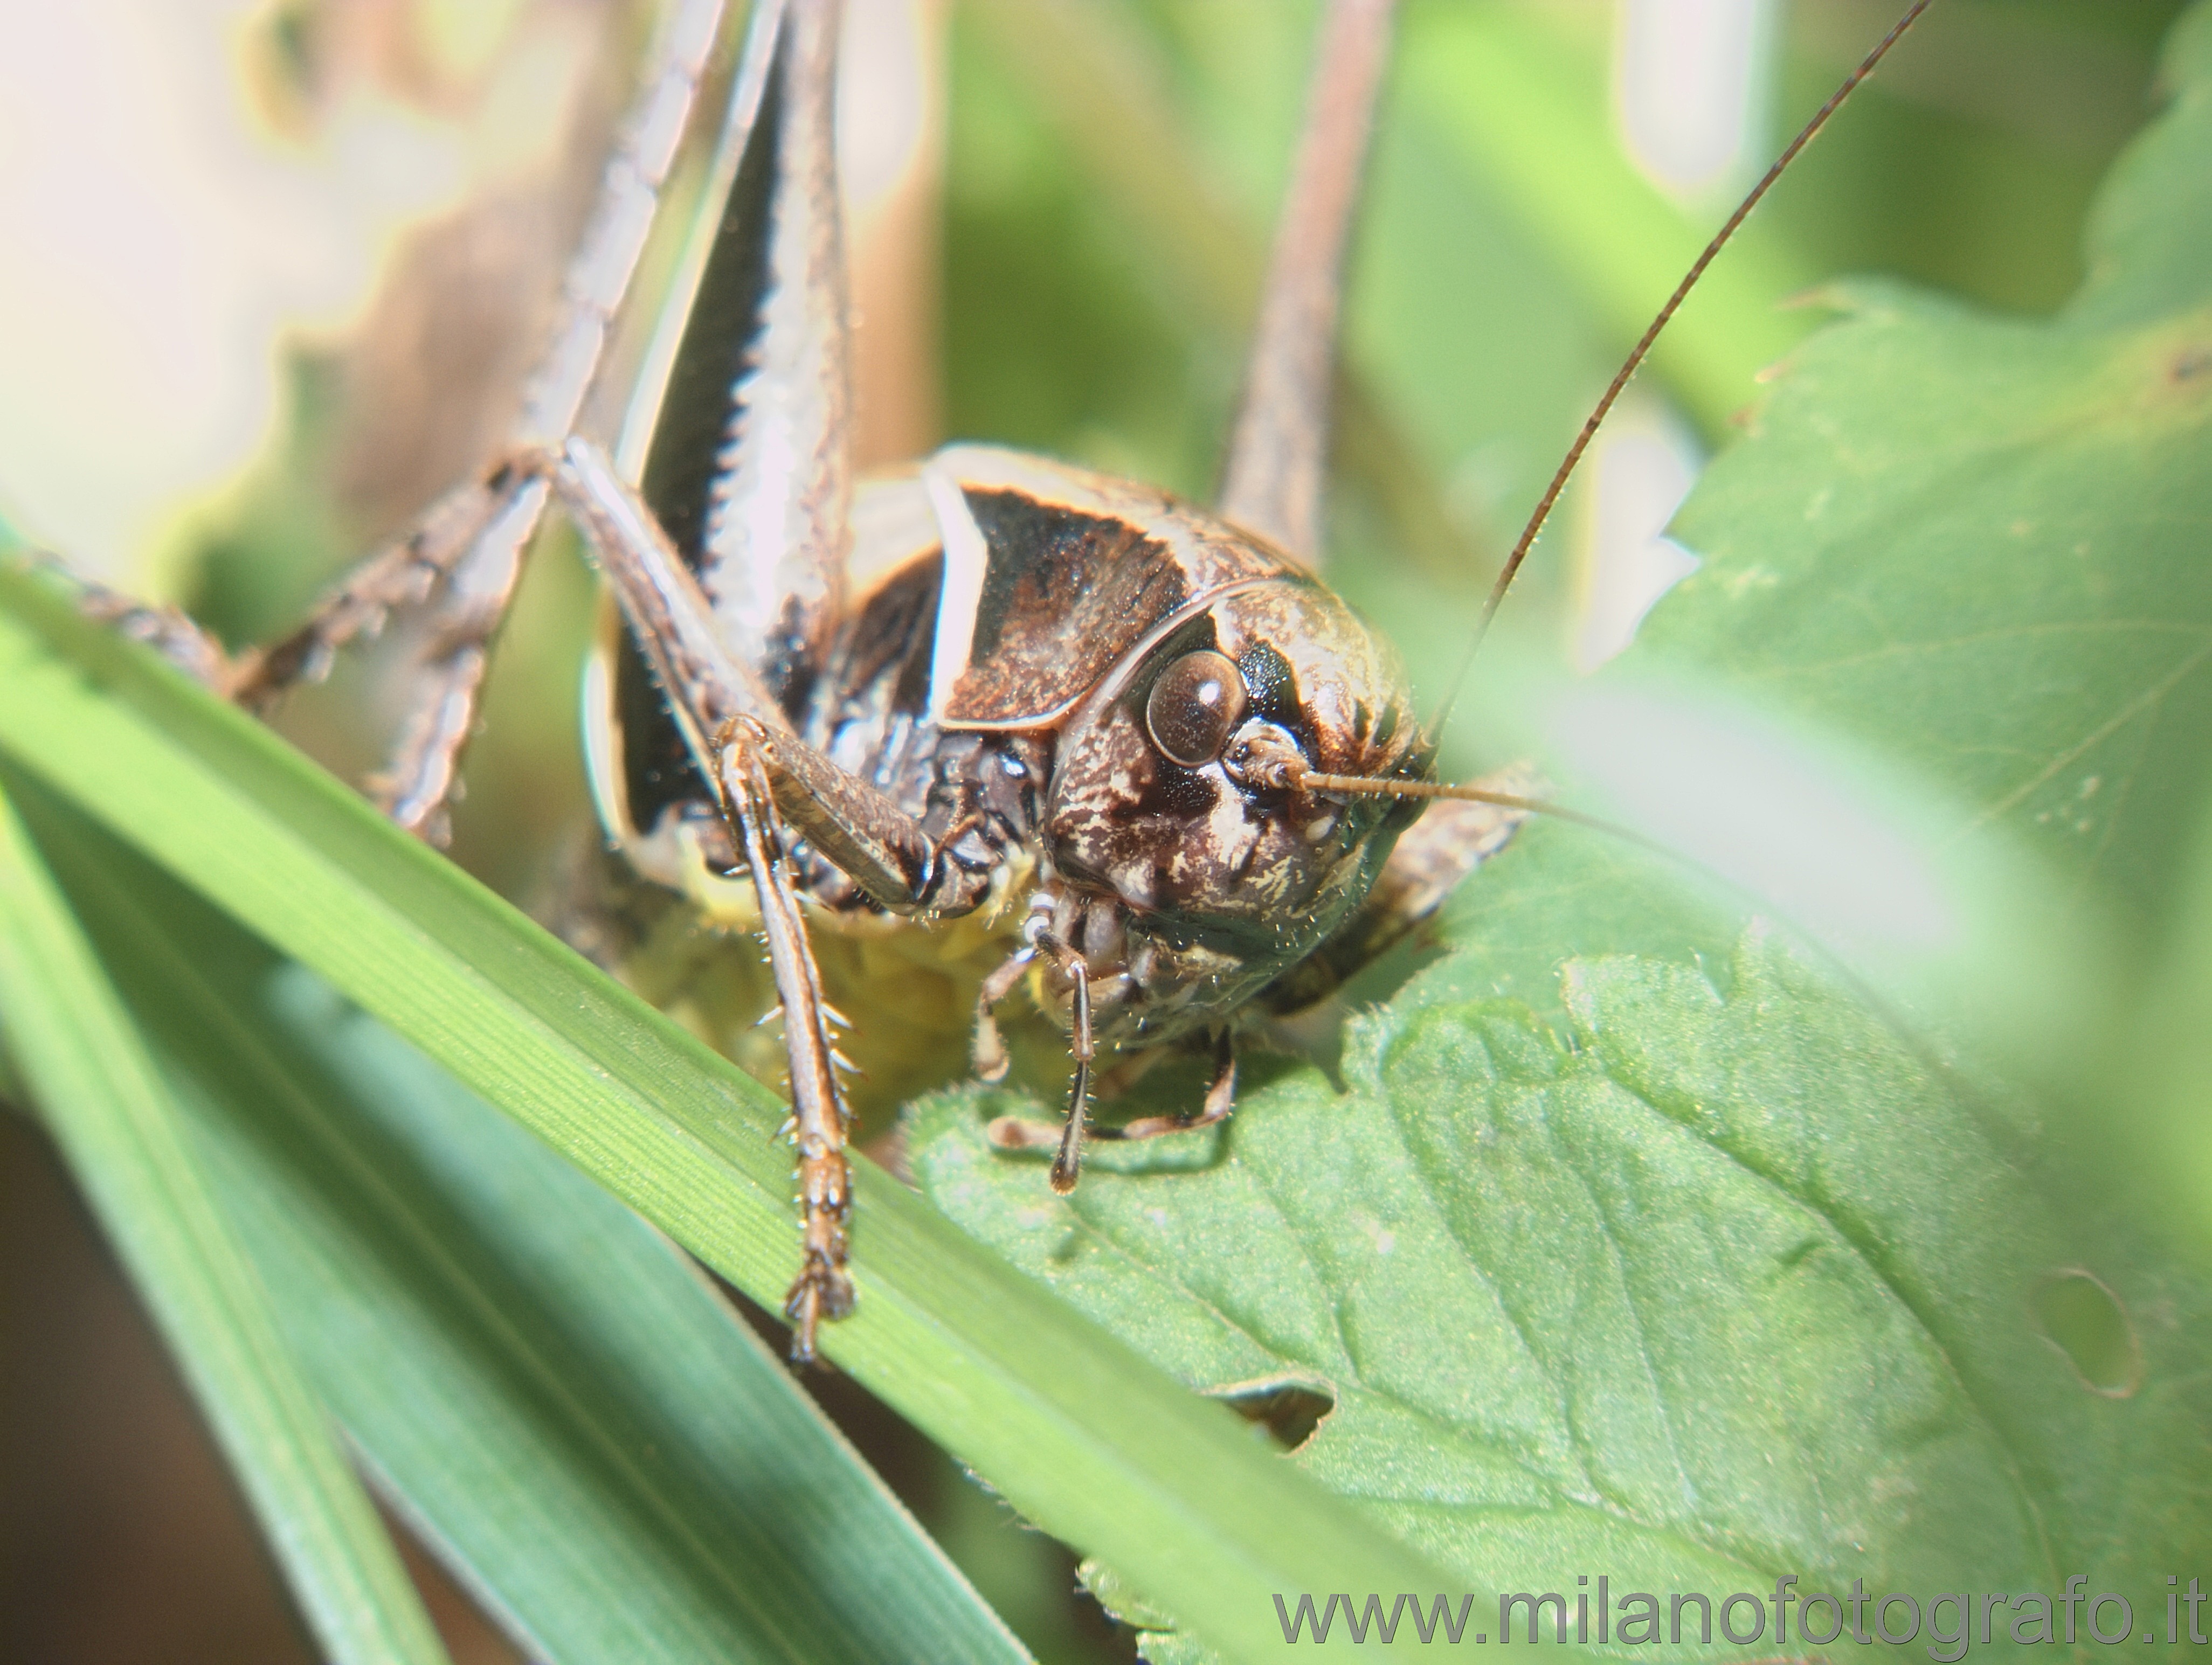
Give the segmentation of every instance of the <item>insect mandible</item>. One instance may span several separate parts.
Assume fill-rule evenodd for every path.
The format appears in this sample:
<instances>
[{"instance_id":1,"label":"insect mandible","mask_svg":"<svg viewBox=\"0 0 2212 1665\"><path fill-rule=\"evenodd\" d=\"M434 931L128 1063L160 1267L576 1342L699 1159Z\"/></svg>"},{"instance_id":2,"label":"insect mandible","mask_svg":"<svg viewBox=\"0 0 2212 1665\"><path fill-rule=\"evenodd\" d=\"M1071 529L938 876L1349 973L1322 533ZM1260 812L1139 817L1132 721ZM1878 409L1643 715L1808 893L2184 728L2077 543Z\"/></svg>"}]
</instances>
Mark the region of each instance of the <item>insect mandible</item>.
<instances>
[{"instance_id":1,"label":"insect mandible","mask_svg":"<svg viewBox=\"0 0 2212 1665\"><path fill-rule=\"evenodd\" d=\"M1233 1108L1237 1022L1317 957L1352 961L1431 908L1531 807L1516 793L1435 787L1432 746L1393 651L1313 578L1340 257L1388 36L1389 5L1353 0L1333 7L1217 515L1149 488L995 447L953 446L902 474L855 486L849 462L850 377L831 118L837 8L793 0L754 9L714 175L723 209L696 243L617 457L572 431L637 253L626 228L652 206L717 27L716 6L686 8L570 281L571 306L507 453L332 594L305 627L228 677L234 693L258 701L323 664L332 649L427 590L445 615L386 794L403 825L434 826L471 724L489 643L540 511L555 496L586 533L637 651L607 661L594 780L611 834L638 871L677 890L726 871L748 879L774 966L799 1156L804 1263L787 1300L795 1357L813 1355L817 1323L850 1309L847 1088L809 929L995 915L1009 923L1007 953L979 990L975 1060L988 1078L1006 1068L991 1010L1024 984L1068 1030L1073 1077L1060 1127L996 1126L1002 1147L1050 1143L1054 1189L1077 1183L1095 1059L1163 1046L1203 1046L1213 1057L1212 1085L1188 1116L1133 1122L1112 1135L1143 1139L1219 1122ZM1486 608L1485 622L1536 529L1533 523ZM1454 796L1454 814L1416 819L1437 795Z\"/></svg>"}]
</instances>

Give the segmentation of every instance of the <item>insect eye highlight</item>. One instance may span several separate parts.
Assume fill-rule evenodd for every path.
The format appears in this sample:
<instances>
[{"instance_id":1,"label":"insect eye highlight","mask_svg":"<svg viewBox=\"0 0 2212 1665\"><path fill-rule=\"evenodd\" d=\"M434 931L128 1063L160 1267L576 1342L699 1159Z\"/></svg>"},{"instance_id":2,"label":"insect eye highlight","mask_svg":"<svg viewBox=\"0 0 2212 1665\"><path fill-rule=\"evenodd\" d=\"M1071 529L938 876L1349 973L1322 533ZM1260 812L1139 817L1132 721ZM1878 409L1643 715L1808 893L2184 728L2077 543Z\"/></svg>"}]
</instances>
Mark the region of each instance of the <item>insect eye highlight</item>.
<instances>
[{"instance_id":1,"label":"insect eye highlight","mask_svg":"<svg viewBox=\"0 0 2212 1665\"><path fill-rule=\"evenodd\" d=\"M1172 762L1196 769L1215 760L1245 714L1247 692L1236 663L1219 652L1207 650L1187 653L1170 664L1154 682L1145 706L1146 727L1153 745Z\"/></svg>"}]
</instances>

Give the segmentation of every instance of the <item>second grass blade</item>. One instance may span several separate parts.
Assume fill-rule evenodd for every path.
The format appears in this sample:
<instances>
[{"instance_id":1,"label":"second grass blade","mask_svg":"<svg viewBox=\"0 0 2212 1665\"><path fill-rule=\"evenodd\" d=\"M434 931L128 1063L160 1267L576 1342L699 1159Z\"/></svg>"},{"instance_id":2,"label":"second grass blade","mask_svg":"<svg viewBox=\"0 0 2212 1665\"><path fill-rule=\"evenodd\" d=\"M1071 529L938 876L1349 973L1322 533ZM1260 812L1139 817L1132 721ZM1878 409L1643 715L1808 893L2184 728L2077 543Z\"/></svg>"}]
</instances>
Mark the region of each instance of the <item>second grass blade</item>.
<instances>
[{"instance_id":1,"label":"second grass blade","mask_svg":"<svg viewBox=\"0 0 2212 1665\"><path fill-rule=\"evenodd\" d=\"M933 1657L1012 1661L1024 1651L770 1355L668 1244L611 1198L366 1015L43 794L33 801L89 925L178 1083L216 1191L269 1287L293 1347L395 1502L533 1658L564 1662L744 1657L825 1661L892 1657L911 1646Z\"/></svg>"},{"instance_id":2,"label":"second grass blade","mask_svg":"<svg viewBox=\"0 0 2212 1665\"><path fill-rule=\"evenodd\" d=\"M0 792L0 1037L119 1258L131 1273L228 1457L316 1638L339 1665L443 1662L445 1653L372 1505L337 1445L325 1413L282 1341L267 1299L206 1184L173 1098L3 789Z\"/></svg>"}]
</instances>

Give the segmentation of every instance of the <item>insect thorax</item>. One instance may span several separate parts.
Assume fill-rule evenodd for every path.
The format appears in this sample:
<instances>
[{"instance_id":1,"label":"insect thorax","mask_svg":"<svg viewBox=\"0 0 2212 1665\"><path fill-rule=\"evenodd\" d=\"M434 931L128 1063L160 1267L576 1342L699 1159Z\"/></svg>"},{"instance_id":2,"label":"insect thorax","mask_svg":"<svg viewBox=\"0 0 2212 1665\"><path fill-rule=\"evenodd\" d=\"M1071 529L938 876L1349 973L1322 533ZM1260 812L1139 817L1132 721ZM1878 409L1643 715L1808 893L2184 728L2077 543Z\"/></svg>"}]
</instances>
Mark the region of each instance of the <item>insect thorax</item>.
<instances>
[{"instance_id":1,"label":"insect thorax","mask_svg":"<svg viewBox=\"0 0 2212 1665\"><path fill-rule=\"evenodd\" d=\"M831 929L817 934L832 1003L868 1014L862 1065L884 1092L959 1068L949 1048L980 979L1013 948L1026 917L1086 960L1101 1043L1152 1045L1217 1027L1332 934L1359 904L1407 814L1381 799L1337 801L1239 787L1219 760L1233 728L1284 736L1314 767L1339 773L1421 773L1428 760L1395 657L1337 600L1273 547L1159 492L1012 452L956 446L915 469L866 482L856 495L847 593L828 642L801 654L778 693L794 733L917 819L939 847L930 890L912 919L887 913L817 851L794 849L801 889ZM641 875L691 899L725 937L752 928L750 885L717 877L735 864L729 835L644 665L611 629L605 635L592 727L594 787L611 840ZM627 973L654 997L727 984L696 1018L720 1045L773 998L759 966L716 969L708 949L696 917L683 914L646 933L652 955ZM1031 987L1041 1005L1060 1007L1070 988L1063 968L1044 959Z\"/></svg>"}]
</instances>

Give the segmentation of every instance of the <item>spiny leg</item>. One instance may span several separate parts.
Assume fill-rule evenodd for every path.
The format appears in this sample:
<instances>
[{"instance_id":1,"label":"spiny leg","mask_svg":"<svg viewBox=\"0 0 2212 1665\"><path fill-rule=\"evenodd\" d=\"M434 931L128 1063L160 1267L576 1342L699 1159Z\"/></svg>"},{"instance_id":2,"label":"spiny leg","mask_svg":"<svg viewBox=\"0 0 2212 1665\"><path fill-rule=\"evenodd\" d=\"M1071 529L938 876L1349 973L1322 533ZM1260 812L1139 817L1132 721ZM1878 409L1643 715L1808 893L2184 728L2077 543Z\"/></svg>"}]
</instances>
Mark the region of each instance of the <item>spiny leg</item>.
<instances>
[{"instance_id":1,"label":"spiny leg","mask_svg":"<svg viewBox=\"0 0 2212 1665\"><path fill-rule=\"evenodd\" d=\"M263 712L289 687L324 678L337 651L354 640L377 635L392 614L421 604L494 519L514 486L496 476L458 487L425 513L414 530L362 560L315 605L308 619L285 637L232 654L207 630L173 607L152 604L70 573L84 613L149 645L207 687L255 712Z\"/></svg>"},{"instance_id":2,"label":"spiny leg","mask_svg":"<svg viewBox=\"0 0 2212 1665\"><path fill-rule=\"evenodd\" d=\"M1092 1028L1088 967L1081 954L1046 931L1036 934L1036 948L1053 956L1072 984L1072 1016L1070 1047L1073 1065L1068 1106L1057 1151L1048 1175L1051 1188L1060 1196L1072 1192L1079 1179L1083 1135L1086 1128L1091 1071L1095 1052Z\"/></svg>"},{"instance_id":3,"label":"spiny leg","mask_svg":"<svg viewBox=\"0 0 2212 1665\"><path fill-rule=\"evenodd\" d=\"M1235 1108L1237 1068L1234 1034L1224 1028L1214 1038L1212 1077L1199 1111L1194 1115L1142 1117L1120 1125L1088 1127L1089 1136L1103 1142L1145 1141L1165 1135L1199 1130L1227 1121ZM987 1127L986 1136L994 1147L1006 1152L1052 1148L1058 1152L1050 1180L1055 1190L1064 1195L1073 1190L1079 1174L1080 1143L1083 1135L1072 1099L1068 1117L1059 1126L1013 1116L996 1117ZM1079 1057L1076 1092L1088 1091L1088 1060ZM1079 984L1079 1002L1088 992Z\"/></svg>"},{"instance_id":4,"label":"spiny leg","mask_svg":"<svg viewBox=\"0 0 2212 1665\"><path fill-rule=\"evenodd\" d=\"M432 507L413 530L357 564L291 633L241 655L226 693L251 710L265 710L283 691L301 681L322 680L336 651L354 640L377 636L393 613L422 604L495 522L520 485L498 474L458 487Z\"/></svg>"},{"instance_id":5,"label":"spiny leg","mask_svg":"<svg viewBox=\"0 0 2212 1665\"><path fill-rule=\"evenodd\" d=\"M1357 201L1374 107L1387 64L1395 0L1332 0L1319 32L1301 141L1273 251L1218 506L1224 517L1260 533L1310 565L1317 560L1345 249Z\"/></svg>"},{"instance_id":6,"label":"spiny leg","mask_svg":"<svg viewBox=\"0 0 2212 1665\"><path fill-rule=\"evenodd\" d=\"M795 735L757 672L732 654L699 582L643 503L595 445L576 438L562 457L533 458L585 535L702 776L714 782L759 903L784 1029L803 1214L802 1267L786 1299L796 1360L814 1357L819 1324L848 1312L854 1297L847 1264L851 1174L845 1153L849 1120L817 967L810 946L788 854L792 832L828 856L886 907L908 912L949 895L974 905L960 888L973 878L943 860L938 842L874 786L846 774Z\"/></svg>"},{"instance_id":7,"label":"spiny leg","mask_svg":"<svg viewBox=\"0 0 2212 1665\"><path fill-rule=\"evenodd\" d=\"M213 634L173 605L150 603L82 576L58 558L38 552L30 558L74 592L76 605L85 615L151 649L204 687L225 695L239 675L239 663Z\"/></svg>"},{"instance_id":8,"label":"spiny leg","mask_svg":"<svg viewBox=\"0 0 2212 1665\"><path fill-rule=\"evenodd\" d=\"M784 1310L793 1327L790 1356L799 1363L815 1359L818 1324L848 1314L854 1299L848 1264L851 1175L844 1150L851 1118L841 1087L819 977L787 863L786 845L759 748L759 724L733 718L717 738L717 778L726 813L756 888L783 1021L793 1111L789 1125L799 1154L798 1177L803 1215L801 1270L787 1295Z\"/></svg>"}]
</instances>

